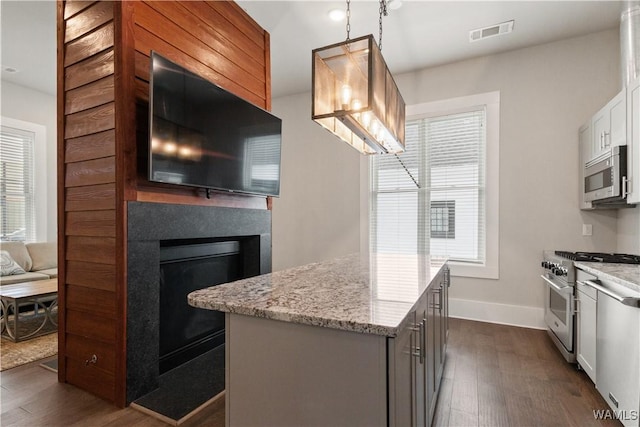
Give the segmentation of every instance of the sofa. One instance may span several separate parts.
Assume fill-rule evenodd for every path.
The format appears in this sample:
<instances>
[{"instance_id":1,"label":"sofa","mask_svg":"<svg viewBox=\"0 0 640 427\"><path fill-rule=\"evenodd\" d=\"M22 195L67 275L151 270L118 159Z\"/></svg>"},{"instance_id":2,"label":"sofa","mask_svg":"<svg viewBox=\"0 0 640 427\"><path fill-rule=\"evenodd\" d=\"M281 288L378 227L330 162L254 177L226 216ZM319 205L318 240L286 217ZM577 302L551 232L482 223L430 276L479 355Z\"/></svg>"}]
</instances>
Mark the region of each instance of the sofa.
<instances>
[{"instance_id":1,"label":"sofa","mask_svg":"<svg viewBox=\"0 0 640 427\"><path fill-rule=\"evenodd\" d=\"M0 251L2 251L2 276L0 276L0 286L3 285L56 278L58 274L57 263L57 242L43 242L27 243L15 241L16 242L4 242L0 243ZM12 266L10 260L15 261Z\"/></svg>"}]
</instances>

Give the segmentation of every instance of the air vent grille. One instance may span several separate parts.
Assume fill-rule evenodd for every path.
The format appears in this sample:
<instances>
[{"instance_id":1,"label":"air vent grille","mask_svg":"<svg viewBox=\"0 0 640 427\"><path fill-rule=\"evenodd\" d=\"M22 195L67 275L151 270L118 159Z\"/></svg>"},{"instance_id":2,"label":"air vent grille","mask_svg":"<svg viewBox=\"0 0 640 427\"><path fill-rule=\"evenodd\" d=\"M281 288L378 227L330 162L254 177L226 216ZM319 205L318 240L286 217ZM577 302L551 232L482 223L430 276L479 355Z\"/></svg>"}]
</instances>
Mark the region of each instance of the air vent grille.
<instances>
[{"instance_id":1,"label":"air vent grille","mask_svg":"<svg viewBox=\"0 0 640 427\"><path fill-rule=\"evenodd\" d=\"M509 33L513 31L514 20L478 29L471 30L469 33L469 38L470 42L475 42L484 39L492 37Z\"/></svg>"}]
</instances>

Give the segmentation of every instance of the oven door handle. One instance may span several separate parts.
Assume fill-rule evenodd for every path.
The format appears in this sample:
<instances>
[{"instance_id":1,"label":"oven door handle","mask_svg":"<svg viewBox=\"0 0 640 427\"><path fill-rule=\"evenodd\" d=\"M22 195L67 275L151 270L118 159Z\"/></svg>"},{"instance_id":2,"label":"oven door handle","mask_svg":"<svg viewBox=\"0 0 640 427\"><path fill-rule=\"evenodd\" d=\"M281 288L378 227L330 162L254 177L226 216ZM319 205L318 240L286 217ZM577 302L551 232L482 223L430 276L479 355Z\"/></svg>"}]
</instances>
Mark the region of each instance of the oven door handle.
<instances>
[{"instance_id":1,"label":"oven door handle","mask_svg":"<svg viewBox=\"0 0 640 427\"><path fill-rule=\"evenodd\" d=\"M633 307L640 308L640 298L632 297L626 297L622 296L607 288L601 285L599 281L585 280L583 283L605 294L619 302L625 305Z\"/></svg>"},{"instance_id":2,"label":"oven door handle","mask_svg":"<svg viewBox=\"0 0 640 427\"><path fill-rule=\"evenodd\" d=\"M541 275L541 278L557 291L561 293L567 293L568 290L570 294L571 292L572 294L573 287L568 285L562 286L558 285L543 275Z\"/></svg>"}]
</instances>

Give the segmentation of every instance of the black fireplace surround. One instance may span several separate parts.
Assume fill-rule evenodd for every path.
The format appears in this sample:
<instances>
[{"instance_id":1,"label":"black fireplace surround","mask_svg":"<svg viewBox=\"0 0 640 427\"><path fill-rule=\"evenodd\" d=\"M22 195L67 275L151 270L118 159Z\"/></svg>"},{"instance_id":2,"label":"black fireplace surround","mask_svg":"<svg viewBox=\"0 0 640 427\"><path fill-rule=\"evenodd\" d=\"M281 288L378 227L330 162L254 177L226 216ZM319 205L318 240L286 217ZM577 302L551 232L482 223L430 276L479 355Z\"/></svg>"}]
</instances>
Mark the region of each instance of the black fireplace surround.
<instances>
[{"instance_id":1,"label":"black fireplace surround","mask_svg":"<svg viewBox=\"0 0 640 427\"><path fill-rule=\"evenodd\" d=\"M181 313L170 313L171 321L161 319L161 312L168 310L174 305L181 310L190 310L181 299L186 290L171 294L164 290L161 298L161 283L173 274L174 280L182 274L170 264L176 260L192 258L185 263L187 271L191 264L205 263L207 257L215 263L224 263L224 272L213 272L210 283L202 287L209 286L238 277L248 277L271 272L271 212L267 210L136 202L128 202L127 304L127 404L159 388L161 375L189 359L194 346L219 345L224 336L215 331L195 345L189 343L186 351L171 352L175 346L180 346L179 327L180 319L214 325L220 324L220 313L210 312L185 314ZM218 267L210 266L197 270L201 282L207 282L201 278L209 268L212 272ZM211 367L212 372L198 372L198 376L221 375ZM160 330L169 335L161 340ZM201 256L198 252L203 250L207 253ZM161 264L169 266L161 271ZM168 357L161 353L172 353Z\"/></svg>"}]
</instances>

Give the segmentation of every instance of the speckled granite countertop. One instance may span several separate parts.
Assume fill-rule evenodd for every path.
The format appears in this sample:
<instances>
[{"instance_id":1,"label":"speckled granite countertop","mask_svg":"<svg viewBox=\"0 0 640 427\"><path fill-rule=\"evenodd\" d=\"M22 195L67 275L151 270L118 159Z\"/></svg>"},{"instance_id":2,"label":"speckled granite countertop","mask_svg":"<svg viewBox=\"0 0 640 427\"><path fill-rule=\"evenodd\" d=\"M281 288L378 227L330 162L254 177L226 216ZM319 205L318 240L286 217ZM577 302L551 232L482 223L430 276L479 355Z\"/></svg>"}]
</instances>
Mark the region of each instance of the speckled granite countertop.
<instances>
[{"instance_id":1,"label":"speckled granite countertop","mask_svg":"<svg viewBox=\"0 0 640 427\"><path fill-rule=\"evenodd\" d=\"M393 337L404 325L405 319L419 298L445 264L447 260L415 255L372 255L370 259L361 259L360 255L354 254L346 257L319 263L315 263L195 291L188 295L189 304L196 307L276 320Z\"/></svg>"},{"instance_id":2,"label":"speckled granite countertop","mask_svg":"<svg viewBox=\"0 0 640 427\"><path fill-rule=\"evenodd\" d=\"M588 262L575 262L575 266L589 273L597 276L601 279L609 280L622 285L636 292L640 292L640 265L627 264Z\"/></svg>"}]
</instances>

